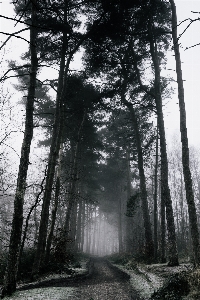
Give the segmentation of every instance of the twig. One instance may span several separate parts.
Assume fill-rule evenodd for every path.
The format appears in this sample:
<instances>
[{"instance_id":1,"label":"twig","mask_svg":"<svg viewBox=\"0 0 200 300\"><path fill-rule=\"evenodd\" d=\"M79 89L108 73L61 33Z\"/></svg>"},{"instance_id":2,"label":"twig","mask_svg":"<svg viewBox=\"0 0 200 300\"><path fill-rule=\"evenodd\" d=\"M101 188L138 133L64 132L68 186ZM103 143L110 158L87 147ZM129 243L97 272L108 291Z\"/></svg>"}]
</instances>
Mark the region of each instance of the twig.
<instances>
[{"instance_id":1,"label":"twig","mask_svg":"<svg viewBox=\"0 0 200 300\"><path fill-rule=\"evenodd\" d=\"M14 36L18 38L21 38L19 36L15 36L15 35L24 31L28 30L28 28L25 28L21 30L11 34L10 35L6 40L0 47L0 51L4 46L8 41L9 41L12 36Z\"/></svg>"}]
</instances>

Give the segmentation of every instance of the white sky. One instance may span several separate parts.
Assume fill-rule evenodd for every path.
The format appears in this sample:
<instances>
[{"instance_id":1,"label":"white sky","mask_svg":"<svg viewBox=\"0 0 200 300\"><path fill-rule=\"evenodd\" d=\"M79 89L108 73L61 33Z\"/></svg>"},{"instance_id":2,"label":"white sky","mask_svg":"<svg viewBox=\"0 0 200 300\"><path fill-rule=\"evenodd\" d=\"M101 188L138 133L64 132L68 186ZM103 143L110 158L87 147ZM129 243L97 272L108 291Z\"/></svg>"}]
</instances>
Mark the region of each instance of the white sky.
<instances>
[{"instance_id":1,"label":"white sky","mask_svg":"<svg viewBox=\"0 0 200 300\"><path fill-rule=\"evenodd\" d=\"M200 46L184 51L186 47L191 46L200 42L200 20L191 25L181 38L180 41L182 45L181 54L183 77L184 79L185 99L187 115L187 123L189 144L200 146L200 138L199 134L200 128L200 101L199 97L200 75L200 63L199 56ZM179 132L179 113L177 93L175 93L169 101L165 108L165 121L168 143L170 143L171 137L175 132ZM0 57L1 59L3 54L3 59L1 62L1 75L5 69L6 71L5 59L13 59L18 60L21 54L27 49L28 45L24 40L13 37L5 47L0 51ZM194 14L190 12L193 11L200 12L200 0L175 0L177 10L178 22L182 21L187 18L195 18L199 16L199 14ZM15 22L0 18L0 31L3 32L13 33L23 28L23 25L19 24L14 28ZM12 4L7 0L0 0L0 14L9 17L14 17L14 13L12 11ZM173 53L172 51L168 56L168 63L167 67L170 69L175 69L175 63ZM179 27L179 34L183 31L188 23L187 21ZM6 35L0 34L0 46L7 37ZM21 37L28 39L28 31L20 34ZM176 76L175 72L169 71L168 74L176 80ZM6 89L13 93L13 88L9 85ZM48 69L47 73L50 79L52 72ZM21 140L17 138L20 150L21 144ZM173 84L173 88L177 89L177 85ZM76 62L72 68L76 68ZM17 94L14 92L15 99ZM14 102L18 100L17 98Z\"/></svg>"}]
</instances>

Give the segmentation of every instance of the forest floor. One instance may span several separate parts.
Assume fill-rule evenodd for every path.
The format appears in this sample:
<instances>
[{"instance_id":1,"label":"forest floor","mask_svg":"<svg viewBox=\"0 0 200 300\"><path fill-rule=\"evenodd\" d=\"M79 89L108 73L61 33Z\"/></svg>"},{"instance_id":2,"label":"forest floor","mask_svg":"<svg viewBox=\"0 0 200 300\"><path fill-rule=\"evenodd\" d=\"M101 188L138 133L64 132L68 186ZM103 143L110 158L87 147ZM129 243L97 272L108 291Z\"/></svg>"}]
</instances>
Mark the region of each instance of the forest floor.
<instances>
[{"instance_id":1,"label":"forest floor","mask_svg":"<svg viewBox=\"0 0 200 300\"><path fill-rule=\"evenodd\" d=\"M126 266L115 265L102 258L93 258L87 269L86 267L86 263L82 261L82 268L76 269L74 271L74 275L70 276L65 274L50 274L33 283L23 284L19 285L16 292L10 297L6 297L3 299L17 300L15 299L28 300L32 300L36 299L45 300L63 300L67 299L94 300L126 300L169 299L182 299L187 300L198 299L191 296L183 296L183 290L187 289L183 281L183 286L179 286L180 291L179 291L171 296L163 294L163 290L159 293L153 293L163 287L168 290L174 289L174 285L170 286L168 279L183 273L186 274L191 272L192 268L192 264L182 264L178 267L169 267L165 264L147 265L138 264L131 268L130 265ZM156 298L150 298L154 294ZM175 290L178 286L176 282Z\"/></svg>"}]
</instances>

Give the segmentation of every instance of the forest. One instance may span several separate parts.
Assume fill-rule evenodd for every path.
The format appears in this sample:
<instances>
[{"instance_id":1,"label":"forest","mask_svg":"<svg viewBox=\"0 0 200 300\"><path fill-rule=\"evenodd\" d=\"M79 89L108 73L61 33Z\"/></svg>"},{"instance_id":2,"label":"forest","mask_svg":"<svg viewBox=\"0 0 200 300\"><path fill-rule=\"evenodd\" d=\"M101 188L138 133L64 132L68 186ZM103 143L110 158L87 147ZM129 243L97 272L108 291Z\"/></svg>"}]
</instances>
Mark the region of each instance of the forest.
<instances>
[{"instance_id":1,"label":"forest","mask_svg":"<svg viewBox=\"0 0 200 300\"><path fill-rule=\"evenodd\" d=\"M200 265L200 165L199 150L193 146L189 148L182 68L175 0L46 0L19 0L12 3L16 16L10 20L23 24L24 28L8 36L1 49L5 46L10 38L19 37L20 32L27 31L29 36L27 52L23 52L19 60L13 58L6 62L6 69L1 74L1 82L0 185L0 284L2 288L2 298L15 292L18 282L28 278L33 281L46 272L62 269L63 263L76 264L79 256L96 257L115 256L121 259L127 257L146 264L164 264L170 267L176 267L183 263L191 263L196 273ZM22 96L11 105L19 107L22 113L17 116L23 137L17 173L13 170L7 150L6 140L17 132L17 128L10 130L4 124L12 121L10 100L4 89L6 82L13 78L13 88ZM166 101L174 96L172 81L176 83L179 112L180 136L175 134L169 147L166 142L166 131L163 112ZM171 78L166 72L167 54L170 50L174 55L175 79ZM81 58L82 70L77 70L71 67L77 53ZM42 76L44 69L53 74L53 80ZM8 147L16 152L15 145Z\"/></svg>"}]
</instances>

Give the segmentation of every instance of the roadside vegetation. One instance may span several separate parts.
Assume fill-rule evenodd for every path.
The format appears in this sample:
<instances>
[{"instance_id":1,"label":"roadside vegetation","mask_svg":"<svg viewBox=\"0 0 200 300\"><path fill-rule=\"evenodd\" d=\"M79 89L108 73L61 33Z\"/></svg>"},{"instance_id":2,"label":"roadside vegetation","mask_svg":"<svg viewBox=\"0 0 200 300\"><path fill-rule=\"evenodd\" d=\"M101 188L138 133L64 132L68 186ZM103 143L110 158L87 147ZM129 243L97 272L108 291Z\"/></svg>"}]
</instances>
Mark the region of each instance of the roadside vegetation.
<instances>
[{"instance_id":1,"label":"roadside vegetation","mask_svg":"<svg viewBox=\"0 0 200 300\"><path fill-rule=\"evenodd\" d=\"M133 288L145 299L151 299L188 300L199 299L200 295L200 287L199 283L200 279L200 269L194 269L193 264L187 262L182 261L179 266L175 267L169 267L167 263L161 264L158 263L149 265L142 259L139 260L131 255L129 254L124 253L120 254L116 254L106 257L114 266L127 273L130 277L130 281Z\"/></svg>"}]
</instances>

